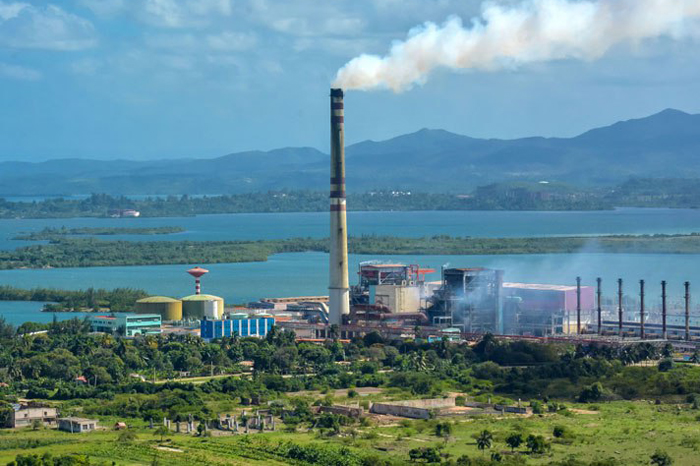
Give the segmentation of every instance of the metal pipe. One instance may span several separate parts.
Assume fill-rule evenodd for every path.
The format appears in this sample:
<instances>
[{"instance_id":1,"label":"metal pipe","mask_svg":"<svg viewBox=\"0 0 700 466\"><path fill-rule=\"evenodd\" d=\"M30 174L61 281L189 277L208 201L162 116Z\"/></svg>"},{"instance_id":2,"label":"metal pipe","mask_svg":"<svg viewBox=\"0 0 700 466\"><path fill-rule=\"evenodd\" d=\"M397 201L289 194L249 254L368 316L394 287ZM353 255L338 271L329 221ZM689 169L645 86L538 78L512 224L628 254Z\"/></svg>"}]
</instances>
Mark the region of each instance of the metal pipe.
<instances>
[{"instance_id":1,"label":"metal pipe","mask_svg":"<svg viewBox=\"0 0 700 466\"><path fill-rule=\"evenodd\" d=\"M602 335L602 309L601 305L602 297L602 280L599 276L596 281L597 281L597 333Z\"/></svg>"},{"instance_id":2,"label":"metal pipe","mask_svg":"<svg viewBox=\"0 0 700 466\"><path fill-rule=\"evenodd\" d=\"M684 284L685 288L685 297L684 295L685 301L685 340L688 341L690 340L690 286L690 282L686 281Z\"/></svg>"},{"instance_id":3,"label":"metal pipe","mask_svg":"<svg viewBox=\"0 0 700 466\"><path fill-rule=\"evenodd\" d=\"M619 336L623 338L623 281L620 277L618 280L618 324Z\"/></svg>"},{"instance_id":4,"label":"metal pipe","mask_svg":"<svg viewBox=\"0 0 700 466\"><path fill-rule=\"evenodd\" d=\"M342 88L331 89L330 97L331 103L331 158L330 203L331 226L330 237L330 256L329 273L330 277L329 292L329 316L330 324L342 325L343 315L350 314L347 233L345 175L344 132L344 96Z\"/></svg>"},{"instance_id":5,"label":"metal pipe","mask_svg":"<svg viewBox=\"0 0 700 466\"><path fill-rule=\"evenodd\" d=\"M645 338L645 282L642 278L640 281L640 338L643 339Z\"/></svg>"},{"instance_id":6,"label":"metal pipe","mask_svg":"<svg viewBox=\"0 0 700 466\"><path fill-rule=\"evenodd\" d=\"M581 278L580 276L576 278L577 288L576 293L577 291L577 334L581 335Z\"/></svg>"},{"instance_id":7,"label":"metal pipe","mask_svg":"<svg viewBox=\"0 0 700 466\"><path fill-rule=\"evenodd\" d=\"M667 338L667 300L666 287L667 283L665 280L661 282L662 290L662 337L665 341Z\"/></svg>"}]
</instances>

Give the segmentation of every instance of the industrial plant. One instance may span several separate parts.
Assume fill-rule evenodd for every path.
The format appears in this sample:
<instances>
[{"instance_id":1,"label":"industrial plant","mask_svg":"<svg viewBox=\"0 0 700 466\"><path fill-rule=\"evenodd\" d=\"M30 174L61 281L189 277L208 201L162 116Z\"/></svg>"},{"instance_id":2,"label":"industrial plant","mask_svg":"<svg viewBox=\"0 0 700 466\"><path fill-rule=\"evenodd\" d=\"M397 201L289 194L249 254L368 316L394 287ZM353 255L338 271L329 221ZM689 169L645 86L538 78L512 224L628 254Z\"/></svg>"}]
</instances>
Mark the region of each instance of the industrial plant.
<instances>
[{"instance_id":1,"label":"industrial plant","mask_svg":"<svg viewBox=\"0 0 700 466\"><path fill-rule=\"evenodd\" d=\"M488 333L516 338L565 339L575 341L630 342L641 340L675 340L687 344L700 339L700 317L691 309L690 282L684 284L685 293L681 300L671 301L663 281L660 305L649 305L645 300L645 280L640 280L638 292L624 294L623 279L616 280L614 298L603 296L603 281L599 278L594 286L583 284L580 277L572 277L573 284L516 283L505 281L508 271L481 267L453 268L443 266L439 270L414 264L367 261L359 264L356 283L351 283L349 276L344 136L344 95L342 89L330 89L330 127L331 131L329 284L327 296L267 297L243 306L227 308L222 297L202 293L201 279L210 271L197 266L186 271L195 279L195 293L178 299L161 296L148 297L137 301L133 314L122 316L96 316L91 319L94 331L121 332L127 336L165 332L193 332L208 340L223 337L264 337L274 326L295 332L297 338L315 340L330 338L348 339L376 332L391 338L414 338L458 340L473 339Z\"/></svg>"}]
</instances>

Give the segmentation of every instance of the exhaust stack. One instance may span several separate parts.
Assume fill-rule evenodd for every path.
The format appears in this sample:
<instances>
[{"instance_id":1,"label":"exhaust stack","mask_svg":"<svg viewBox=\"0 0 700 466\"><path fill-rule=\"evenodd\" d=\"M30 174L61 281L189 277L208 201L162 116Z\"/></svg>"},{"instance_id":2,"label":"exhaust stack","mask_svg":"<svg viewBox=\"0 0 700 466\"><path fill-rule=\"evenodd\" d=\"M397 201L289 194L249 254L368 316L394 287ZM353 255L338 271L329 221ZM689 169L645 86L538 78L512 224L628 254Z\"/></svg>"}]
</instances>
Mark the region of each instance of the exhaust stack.
<instances>
[{"instance_id":1,"label":"exhaust stack","mask_svg":"<svg viewBox=\"0 0 700 466\"><path fill-rule=\"evenodd\" d=\"M662 339L667 340L668 335L667 330L667 298L666 289L667 283L664 279L661 283L662 291Z\"/></svg>"},{"instance_id":2,"label":"exhaust stack","mask_svg":"<svg viewBox=\"0 0 700 466\"><path fill-rule=\"evenodd\" d=\"M344 129L344 116L343 89L336 88L331 90L331 167L330 190L330 214L331 218L330 245L330 266L329 273L330 277L329 292L329 324L342 324L342 316L350 313L349 298L348 256L347 235L345 176Z\"/></svg>"},{"instance_id":3,"label":"exhaust stack","mask_svg":"<svg viewBox=\"0 0 700 466\"><path fill-rule=\"evenodd\" d=\"M640 281L640 338L643 339L645 338L645 282L642 278Z\"/></svg>"},{"instance_id":4,"label":"exhaust stack","mask_svg":"<svg viewBox=\"0 0 700 466\"><path fill-rule=\"evenodd\" d=\"M618 281L618 327L619 335L621 338L624 336L623 329L623 281L621 277Z\"/></svg>"},{"instance_id":5,"label":"exhaust stack","mask_svg":"<svg viewBox=\"0 0 700 466\"><path fill-rule=\"evenodd\" d=\"M686 281L684 284L685 290L684 300L685 304L685 340L690 342L690 282Z\"/></svg>"},{"instance_id":6,"label":"exhaust stack","mask_svg":"<svg viewBox=\"0 0 700 466\"><path fill-rule=\"evenodd\" d=\"M577 334L581 335L581 277L576 277L576 289L577 305L576 309L577 313Z\"/></svg>"},{"instance_id":7,"label":"exhaust stack","mask_svg":"<svg viewBox=\"0 0 700 466\"><path fill-rule=\"evenodd\" d=\"M601 322L602 312L601 304L602 296L602 280L599 276L596 280L597 282L597 332L600 336L602 333L602 320Z\"/></svg>"}]
</instances>

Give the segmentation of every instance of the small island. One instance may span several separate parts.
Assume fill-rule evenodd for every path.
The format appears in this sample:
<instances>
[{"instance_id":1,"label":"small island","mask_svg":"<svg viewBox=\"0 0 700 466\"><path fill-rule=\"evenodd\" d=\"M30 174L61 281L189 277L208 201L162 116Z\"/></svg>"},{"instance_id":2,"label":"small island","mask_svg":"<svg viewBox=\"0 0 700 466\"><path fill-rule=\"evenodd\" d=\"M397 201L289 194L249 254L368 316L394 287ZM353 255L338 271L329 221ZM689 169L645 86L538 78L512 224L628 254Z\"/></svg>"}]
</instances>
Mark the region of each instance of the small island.
<instances>
[{"instance_id":1,"label":"small island","mask_svg":"<svg viewBox=\"0 0 700 466\"><path fill-rule=\"evenodd\" d=\"M46 240L50 241L60 237L81 236L102 236L125 235L163 235L179 233L186 231L184 228L176 226L152 227L137 227L133 228L125 227L96 227L68 228L64 226L60 228L55 228L47 227L40 231L25 233L15 236L13 240L38 241L42 241Z\"/></svg>"}]
</instances>

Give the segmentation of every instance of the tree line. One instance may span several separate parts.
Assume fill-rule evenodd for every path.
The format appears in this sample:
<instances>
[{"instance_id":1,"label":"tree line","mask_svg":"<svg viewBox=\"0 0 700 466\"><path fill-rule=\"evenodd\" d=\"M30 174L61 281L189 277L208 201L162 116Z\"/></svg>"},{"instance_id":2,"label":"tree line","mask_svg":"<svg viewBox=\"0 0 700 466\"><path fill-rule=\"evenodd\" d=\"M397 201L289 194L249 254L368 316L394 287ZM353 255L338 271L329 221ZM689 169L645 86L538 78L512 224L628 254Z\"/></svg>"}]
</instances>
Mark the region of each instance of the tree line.
<instances>
[{"instance_id":1,"label":"tree line","mask_svg":"<svg viewBox=\"0 0 700 466\"><path fill-rule=\"evenodd\" d=\"M328 252L328 240L324 238L298 238L279 240L241 241L106 241L95 238L71 238L59 237L51 240L49 244L25 246L12 251L0 251L0 269L154 265L167 264L198 264L256 262L266 261L273 254L311 251ZM455 237L441 235L421 238L405 238L369 235L349 238L349 251L356 254L455 255L536 254L589 252L618 253L692 254L700 252L700 234L694 233L685 235L663 235L576 237L489 238Z\"/></svg>"}]
</instances>

